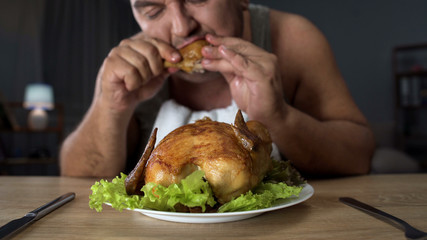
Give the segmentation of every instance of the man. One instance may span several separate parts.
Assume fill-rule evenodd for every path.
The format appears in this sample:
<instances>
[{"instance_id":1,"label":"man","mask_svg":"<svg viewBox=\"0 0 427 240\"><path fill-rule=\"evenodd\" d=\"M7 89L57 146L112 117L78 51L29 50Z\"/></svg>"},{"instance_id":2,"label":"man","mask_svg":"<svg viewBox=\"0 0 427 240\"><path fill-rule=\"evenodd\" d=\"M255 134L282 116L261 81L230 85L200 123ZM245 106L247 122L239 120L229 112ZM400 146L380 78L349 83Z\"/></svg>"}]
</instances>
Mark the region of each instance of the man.
<instances>
[{"instance_id":1,"label":"man","mask_svg":"<svg viewBox=\"0 0 427 240\"><path fill-rule=\"evenodd\" d=\"M134 16L142 31L134 37L124 40L110 52L99 71L93 103L80 125L65 141L61 150L61 174L72 176L114 176L125 169L126 160L138 146L139 134L134 112L138 105L156 95L168 80L170 98L179 104L195 111L223 108L235 103L250 119L260 121L269 129L272 139L282 155L291 160L298 169L309 174L322 175L346 175L367 173L370 168L370 160L374 147L374 140L366 120L353 101L336 65L332 52L326 40L319 30L303 17L273 10L267 11L267 17L254 21L253 6L246 0L131 0ZM203 58L202 65L206 72L202 74L190 74L174 69L164 69L163 61L178 62L182 59L177 50L201 38L205 38L211 45L202 49ZM271 43L271 53L251 43L261 34L254 34L260 21L267 22L267 46Z\"/></svg>"}]
</instances>

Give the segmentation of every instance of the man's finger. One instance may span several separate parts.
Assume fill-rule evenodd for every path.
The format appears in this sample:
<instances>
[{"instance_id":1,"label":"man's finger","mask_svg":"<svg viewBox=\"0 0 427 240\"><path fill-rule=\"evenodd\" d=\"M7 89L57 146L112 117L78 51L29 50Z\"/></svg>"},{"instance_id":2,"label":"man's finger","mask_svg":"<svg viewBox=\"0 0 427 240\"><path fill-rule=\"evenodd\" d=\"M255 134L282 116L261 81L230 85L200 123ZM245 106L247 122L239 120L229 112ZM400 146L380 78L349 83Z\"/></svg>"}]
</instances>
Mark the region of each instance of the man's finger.
<instances>
[{"instance_id":1,"label":"man's finger","mask_svg":"<svg viewBox=\"0 0 427 240\"><path fill-rule=\"evenodd\" d=\"M147 36L141 32L140 32L131 37L130 39L135 41L138 42L147 42L153 45L157 48L161 58L167 60L171 62L178 62L181 60L181 56L178 50L172 46L170 44L158 39L152 38Z\"/></svg>"},{"instance_id":2,"label":"man's finger","mask_svg":"<svg viewBox=\"0 0 427 240\"><path fill-rule=\"evenodd\" d=\"M218 47L219 52L223 58L229 62L233 67L237 69L237 71L242 72L246 71L249 67L250 63L250 60L247 58L230 49L229 49L223 45L222 45Z\"/></svg>"}]
</instances>

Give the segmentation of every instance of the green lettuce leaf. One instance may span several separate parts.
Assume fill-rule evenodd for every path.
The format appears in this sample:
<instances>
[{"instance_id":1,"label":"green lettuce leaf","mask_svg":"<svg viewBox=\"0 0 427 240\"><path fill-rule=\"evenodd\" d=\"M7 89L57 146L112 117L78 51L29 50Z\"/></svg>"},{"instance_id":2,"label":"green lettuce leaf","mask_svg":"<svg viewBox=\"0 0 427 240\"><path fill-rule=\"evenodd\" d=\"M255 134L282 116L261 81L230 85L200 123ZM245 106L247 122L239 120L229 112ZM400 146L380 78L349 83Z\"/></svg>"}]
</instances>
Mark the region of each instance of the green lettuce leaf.
<instances>
[{"instance_id":1,"label":"green lettuce leaf","mask_svg":"<svg viewBox=\"0 0 427 240\"><path fill-rule=\"evenodd\" d=\"M179 203L188 207L201 207L203 212L206 210L206 204L212 207L216 204L213 193L207 181L204 180L204 172L200 170L194 172L177 184L173 184L168 187L153 183L146 184L142 189L145 196L141 197L142 201L141 208L145 208L166 211L175 211L175 205Z\"/></svg>"},{"instance_id":2,"label":"green lettuce leaf","mask_svg":"<svg viewBox=\"0 0 427 240\"><path fill-rule=\"evenodd\" d=\"M273 169L268 172L267 173L263 181L264 182L269 182L274 183L283 182L290 186L298 186L302 184L306 183L306 181L301 175L299 171L295 168L294 168L289 160L283 161L278 161L273 159L272 161Z\"/></svg>"},{"instance_id":3,"label":"green lettuce leaf","mask_svg":"<svg viewBox=\"0 0 427 240\"><path fill-rule=\"evenodd\" d=\"M293 196L298 197L303 187L293 186L289 186L282 182L276 183L267 183L261 182L257 187L252 190L221 206L218 210L218 212L226 212L245 211L266 208L273 206L274 202L279 199L284 199L289 198Z\"/></svg>"},{"instance_id":4,"label":"green lettuce leaf","mask_svg":"<svg viewBox=\"0 0 427 240\"><path fill-rule=\"evenodd\" d=\"M134 195L131 196L127 195L124 182L127 176L122 173L110 182L103 179L91 186L92 193L89 197L89 205L91 209L94 209L98 212L102 211L102 204L106 203L110 203L113 208L121 211L126 208L130 208L132 209L140 207L140 196Z\"/></svg>"},{"instance_id":5,"label":"green lettuce leaf","mask_svg":"<svg viewBox=\"0 0 427 240\"><path fill-rule=\"evenodd\" d=\"M173 184L168 187L152 183L147 183L142 189L144 196L134 195L127 195L125 188L125 180L127 175L121 173L120 177L117 177L110 182L103 180L98 181L91 187L92 193L89 197L89 207L99 212L102 211L102 203L109 203L115 209L121 211L127 208L131 209L140 208L164 211L175 211L175 205L179 203L188 207L201 207L203 212L206 210L206 204L212 207L216 204L212 191L208 183L203 179L204 172L200 170L194 172L177 184Z\"/></svg>"},{"instance_id":6,"label":"green lettuce leaf","mask_svg":"<svg viewBox=\"0 0 427 240\"><path fill-rule=\"evenodd\" d=\"M118 210L139 208L166 211L176 211L177 203L189 207L201 207L204 213L206 209L206 204L213 208L216 204L212 190L208 183L204 178L204 172L200 170L194 172L177 184L173 184L168 187L153 183L147 183L142 189L144 196L134 195L127 195L125 188L125 179L128 176L122 173L110 182L103 180L98 181L91 187L92 193L89 197L89 207L99 212L102 211L102 207L103 203L109 203L113 208ZM221 206L217 212L246 211L271 207L277 199L282 199L289 198L293 196L297 197L303 187L297 186L290 186L283 181L285 177L293 176L292 183L301 182L302 178L291 169L289 165L280 164L275 166L272 175L250 191Z\"/></svg>"}]
</instances>

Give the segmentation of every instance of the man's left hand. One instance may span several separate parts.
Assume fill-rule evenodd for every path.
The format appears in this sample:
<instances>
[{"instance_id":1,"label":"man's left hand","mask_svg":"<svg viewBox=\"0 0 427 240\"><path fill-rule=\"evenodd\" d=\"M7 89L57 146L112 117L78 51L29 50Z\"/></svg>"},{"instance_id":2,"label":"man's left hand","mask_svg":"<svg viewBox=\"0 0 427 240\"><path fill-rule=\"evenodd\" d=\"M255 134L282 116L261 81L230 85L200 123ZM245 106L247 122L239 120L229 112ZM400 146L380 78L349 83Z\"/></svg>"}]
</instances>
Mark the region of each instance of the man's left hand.
<instances>
[{"instance_id":1,"label":"man's left hand","mask_svg":"<svg viewBox=\"0 0 427 240\"><path fill-rule=\"evenodd\" d=\"M206 70L221 72L229 84L232 96L238 107L248 114L250 118L266 123L279 116L277 114L284 114L285 104L280 73L278 66L278 61L276 56L256 46L251 43L238 38L225 37L221 37L208 34L205 39L213 46L204 47L202 51L204 58L202 62L203 66Z\"/></svg>"}]
</instances>

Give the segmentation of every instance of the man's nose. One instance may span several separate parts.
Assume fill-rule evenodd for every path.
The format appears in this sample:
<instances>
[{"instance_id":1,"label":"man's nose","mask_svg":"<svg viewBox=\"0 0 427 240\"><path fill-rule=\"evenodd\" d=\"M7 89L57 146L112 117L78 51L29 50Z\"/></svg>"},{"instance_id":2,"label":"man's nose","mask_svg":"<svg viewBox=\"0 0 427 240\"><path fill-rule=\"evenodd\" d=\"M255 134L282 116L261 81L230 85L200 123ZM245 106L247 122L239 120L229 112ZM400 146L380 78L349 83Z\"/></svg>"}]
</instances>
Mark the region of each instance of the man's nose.
<instances>
[{"instance_id":1,"label":"man's nose","mask_svg":"<svg viewBox=\"0 0 427 240\"><path fill-rule=\"evenodd\" d=\"M197 24L192 16L183 5L181 5L174 8L172 19L172 31L174 35L181 37L185 37L189 35L193 30L196 26L196 24Z\"/></svg>"}]
</instances>

